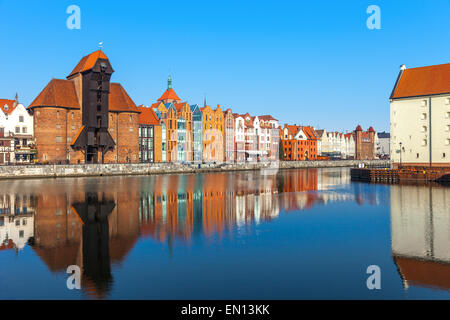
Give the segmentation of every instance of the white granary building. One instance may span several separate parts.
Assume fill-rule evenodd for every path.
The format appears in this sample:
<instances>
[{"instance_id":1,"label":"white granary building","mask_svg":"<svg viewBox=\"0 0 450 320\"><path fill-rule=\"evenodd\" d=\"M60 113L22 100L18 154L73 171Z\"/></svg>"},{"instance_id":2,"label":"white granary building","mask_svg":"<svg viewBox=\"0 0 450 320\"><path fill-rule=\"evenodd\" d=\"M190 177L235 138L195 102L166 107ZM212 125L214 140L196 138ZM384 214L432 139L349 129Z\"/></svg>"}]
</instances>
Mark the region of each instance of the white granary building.
<instances>
[{"instance_id":1,"label":"white granary building","mask_svg":"<svg viewBox=\"0 0 450 320\"><path fill-rule=\"evenodd\" d=\"M443 64L409 69L403 64L390 97L391 157L394 162L394 166L427 166L446 167L450 166L450 64Z\"/></svg>"}]
</instances>

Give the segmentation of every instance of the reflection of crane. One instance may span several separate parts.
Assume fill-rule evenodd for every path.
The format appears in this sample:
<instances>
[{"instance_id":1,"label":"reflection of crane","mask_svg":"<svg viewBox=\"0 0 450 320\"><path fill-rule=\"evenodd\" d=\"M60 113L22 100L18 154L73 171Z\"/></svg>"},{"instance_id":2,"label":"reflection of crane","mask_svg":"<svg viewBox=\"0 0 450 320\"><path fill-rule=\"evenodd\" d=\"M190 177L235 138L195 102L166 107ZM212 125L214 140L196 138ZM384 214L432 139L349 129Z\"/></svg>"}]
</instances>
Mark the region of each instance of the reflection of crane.
<instances>
[{"instance_id":1,"label":"reflection of crane","mask_svg":"<svg viewBox=\"0 0 450 320\"><path fill-rule=\"evenodd\" d=\"M112 200L108 200L103 196L100 201L97 193L93 192L86 192L85 197L85 202L72 203L72 211L75 212L83 223L82 236L83 268L83 273L88 279L93 281L99 292L103 294L107 292L112 279L109 252L109 228L108 217L115 207L115 202Z\"/></svg>"}]
</instances>

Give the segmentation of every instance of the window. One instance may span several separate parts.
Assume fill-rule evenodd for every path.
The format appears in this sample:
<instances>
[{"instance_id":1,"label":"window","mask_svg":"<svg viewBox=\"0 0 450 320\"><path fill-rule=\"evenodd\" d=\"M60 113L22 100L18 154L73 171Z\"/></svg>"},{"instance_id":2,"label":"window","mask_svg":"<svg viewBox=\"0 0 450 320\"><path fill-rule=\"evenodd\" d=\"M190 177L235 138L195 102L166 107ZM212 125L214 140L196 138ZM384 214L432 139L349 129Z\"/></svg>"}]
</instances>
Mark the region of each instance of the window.
<instances>
[{"instance_id":1,"label":"window","mask_svg":"<svg viewBox=\"0 0 450 320\"><path fill-rule=\"evenodd\" d=\"M421 118L421 120L426 120L427 118L427 114L426 113L422 113Z\"/></svg>"},{"instance_id":2,"label":"window","mask_svg":"<svg viewBox=\"0 0 450 320\"><path fill-rule=\"evenodd\" d=\"M71 112L71 119L74 119L74 112Z\"/></svg>"},{"instance_id":3,"label":"window","mask_svg":"<svg viewBox=\"0 0 450 320\"><path fill-rule=\"evenodd\" d=\"M416 158L419 158L419 153L417 153L416 156Z\"/></svg>"},{"instance_id":4,"label":"window","mask_svg":"<svg viewBox=\"0 0 450 320\"><path fill-rule=\"evenodd\" d=\"M27 127L23 127L22 129L22 133L25 133L23 134L27 133Z\"/></svg>"},{"instance_id":5,"label":"window","mask_svg":"<svg viewBox=\"0 0 450 320\"><path fill-rule=\"evenodd\" d=\"M63 142L62 141L62 137L61 136L57 136L56 138L56 142L59 143Z\"/></svg>"},{"instance_id":6,"label":"window","mask_svg":"<svg viewBox=\"0 0 450 320\"><path fill-rule=\"evenodd\" d=\"M426 100L422 100L422 106L425 107L428 105L428 101Z\"/></svg>"},{"instance_id":7,"label":"window","mask_svg":"<svg viewBox=\"0 0 450 320\"><path fill-rule=\"evenodd\" d=\"M450 145L450 139L446 139L446 145Z\"/></svg>"},{"instance_id":8,"label":"window","mask_svg":"<svg viewBox=\"0 0 450 320\"><path fill-rule=\"evenodd\" d=\"M56 115L58 119L60 115L60 111L57 111L56 114Z\"/></svg>"},{"instance_id":9,"label":"window","mask_svg":"<svg viewBox=\"0 0 450 320\"><path fill-rule=\"evenodd\" d=\"M422 141L422 146L427 146L427 141L428 140L424 139Z\"/></svg>"},{"instance_id":10,"label":"window","mask_svg":"<svg viewBox=\"0 0 450 320\"><path fill-rule=\"evenodd\" d=\"M426 126L422 126L422 132L427 132L427 127Z\"/></svg>"},{"instance_id":11,"label":"window","mask_svg":"<svg viewBox=\"0 0 450 320\"><path fill-rule=\"evenodd\" d=\"M19 122L24 122L24 117L23 116L19 116Z\"/></svg>"},{"instance_id":12,"label":"window","mask_svg":"<svg viewBox=\"0 0 450 320\"><path fill-rule=\"evenodd\" d=\"M130 132L133 132L133 128L131 126L129 129Z\"/></svg>"},{"instance_id":13,"label":"window","mask_svg":"<svg viewBox=\"0 0 450 320\"><path fill-rule=\"evenodd\" d=\"M446 114L446 118L449 119L450 119L450 112L447 112Z\"/></svg>"},{"instance_id":14,"label":"window","mask_svg":"<svg viewBox=\"0 0 450 320\"><path fill-rule=\"evenodd\" d=\"M447 125L446 128L447 128L446 131L450 131L450 125Z\"/></svg>"},{"instance_id":15,"label":"window","mask_svg":"<svg viewBox=\"0 0 450 320\"><path fill-rule=\"evenodd\" d=\"M446 98L446 104L449 105L450 105L450 98Z\"/></svg>"},{"instance_id":16,"label":"window","mask_svg":"<svg viewBox=\"0 0 450 320\"><path fill-rule=\"evenodd\" d=\"M20 127L15 127L15 133L20 133Z\"/></svg>"},{"instance_id":17,"label":"window","mask_svg":"<svg viewBox=\"0 0 450 320\"><path fill-rule=\"evenodd\" d=\"M57 130L60 130L61 129L61 125L57 124L56 127Z\"/></svg>"}]
</instances>

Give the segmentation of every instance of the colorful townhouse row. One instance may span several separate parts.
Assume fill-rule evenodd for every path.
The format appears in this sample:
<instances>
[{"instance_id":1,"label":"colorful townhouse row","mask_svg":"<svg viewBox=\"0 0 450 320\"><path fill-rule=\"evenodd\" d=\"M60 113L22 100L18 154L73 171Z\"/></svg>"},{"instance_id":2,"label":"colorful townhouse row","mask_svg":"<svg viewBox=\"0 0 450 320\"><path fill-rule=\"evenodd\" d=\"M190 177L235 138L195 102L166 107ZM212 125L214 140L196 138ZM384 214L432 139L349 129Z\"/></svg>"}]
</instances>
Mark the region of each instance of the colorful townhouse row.
<instances>
[{"instance_id":1,"label":"colorful townhouse row","mask_svg":"<svg viewBox=\"0 0 450 320\"><path fill-rule=\"evenodd\" d=\"M317 160L321 153L323 136L311 126L285 125L282 129L277 119L269 115L253 116L248 113L243 114L235 113L229 108L222 108L219 104L215 109L205 103L203 107L182 101L173 88L170 75L168 80L167 89L157 101L149 106L143 105L137 106L120 83L109 82L114 71L107 56L99 50L82 58L66 79L52 79L26 109L16 101L8 100L0 114L0 163L11 163L10 159L43 163L142 163L166 162L187 163L233 163L290 160L296 161ZM11 145L20 146L21 155L9 153ZM15 144L2 141L5 135L14 136ZM366 134L371 140L372 135L362 133L359 140L367 144ZM355 155L360 153L357 146L357 129L353 136L355 140ZM362 158L371 158L371 154L365 152ZM1 123L8 120L15 124ZM365 145L364 150L371 148ZM3 149L8 150L2 154Z\"/></svg>"},{"instance_id":2,"label":"colorful townhouse row","mask_svg":"<svg viewBox=\"0 0 450 320\"><path fill-rule=\"evenodd\" d=\"M269 115L253 116L247 113L243 115L235 113L229 108L223 111L219 104L215 109L208 105L201 107L197 104L190 105L179 98L172 86L172 80L169 75L167 91L151 106L142 105L137 108L141 112L139 118L139 162L166 162L223 163L270 161L277 161L279 157L279 129L278 120Z\"/></svg>"},{"instance_id":3,"label":"colorful townhouse row","mask_svg":"<svg viewBox=\"0 0 450 320\"><path fill-rule=\"evenodd\" d=\"M325 129L321 130L316 130L310 126L285 125L281 132L282 159L288 161L296 161L326 159L355 159L360 160L380 158L381 152L376 150L380 148L380 141L382 139L377 137L375 130L371 127L365 132L359 124L353 132L346 133L334 132L327 132Z\"/></svg>"}]
</instances>

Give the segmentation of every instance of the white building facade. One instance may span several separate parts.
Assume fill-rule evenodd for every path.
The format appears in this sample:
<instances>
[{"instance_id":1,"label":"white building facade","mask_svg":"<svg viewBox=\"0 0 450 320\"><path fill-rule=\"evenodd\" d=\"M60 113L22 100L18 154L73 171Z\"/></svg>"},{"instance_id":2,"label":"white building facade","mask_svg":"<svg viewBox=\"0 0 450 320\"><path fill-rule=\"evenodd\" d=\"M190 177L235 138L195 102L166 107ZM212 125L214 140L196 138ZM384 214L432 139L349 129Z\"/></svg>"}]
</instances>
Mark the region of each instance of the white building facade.
<instances>
[{"instance_id":1,"label":"white building facade","mask_svg":"<svg viewBox=\"0 0 450 320\"><path fill-rule=\"evenodd\" d=\"M18 102L18 98L16 96L16 100L10 100L0 99L0 164L17 163L29 163L34 158L35 152L34 139L33 116L29 114L25 107Z\"/></svg>"},{"instance_id":2,"label":"white building facade","mask_svg":"<svg viewBox=\"0 0 450 320\"><path fill-rule=\"evenodd\" d=\"M390 98L390 126L391 130L390 153L395 166L427 166L446 167L450 166L450 64L445 64L407 69L403 64Z\"/></svg>"}]
</instances>

